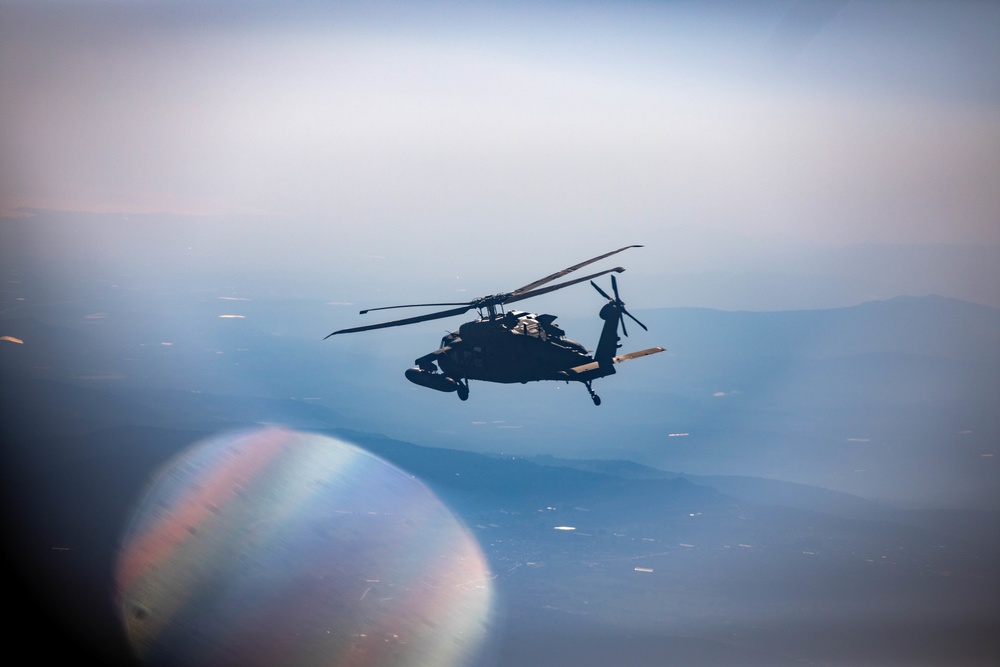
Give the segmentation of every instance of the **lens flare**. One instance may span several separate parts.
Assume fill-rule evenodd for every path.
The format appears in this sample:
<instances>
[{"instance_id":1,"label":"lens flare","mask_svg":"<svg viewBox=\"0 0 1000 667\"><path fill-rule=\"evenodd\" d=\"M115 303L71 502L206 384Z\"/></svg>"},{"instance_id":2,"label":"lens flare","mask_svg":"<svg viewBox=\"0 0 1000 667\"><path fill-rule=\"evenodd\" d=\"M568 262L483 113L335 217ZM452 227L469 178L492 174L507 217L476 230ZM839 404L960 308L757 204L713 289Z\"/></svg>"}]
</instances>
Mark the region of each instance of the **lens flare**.
<instances>
[{"instance_id":1,"label":"lens flare","mask_svg":"<svg viewBox=\"0 0 1000 667\"><path fill-rule=\"evenodd\" d=\"M478 662L491 626L493 590L488 566L475 539L443 503L419 480L356 446L320 435L275 429L221 435L195 444L162 469L142 499L123 537L116 573L118 605L127 636L140 661L158 665L323 665L361 667L368 665L464 666Z\"/></svg>"}]
</instances>

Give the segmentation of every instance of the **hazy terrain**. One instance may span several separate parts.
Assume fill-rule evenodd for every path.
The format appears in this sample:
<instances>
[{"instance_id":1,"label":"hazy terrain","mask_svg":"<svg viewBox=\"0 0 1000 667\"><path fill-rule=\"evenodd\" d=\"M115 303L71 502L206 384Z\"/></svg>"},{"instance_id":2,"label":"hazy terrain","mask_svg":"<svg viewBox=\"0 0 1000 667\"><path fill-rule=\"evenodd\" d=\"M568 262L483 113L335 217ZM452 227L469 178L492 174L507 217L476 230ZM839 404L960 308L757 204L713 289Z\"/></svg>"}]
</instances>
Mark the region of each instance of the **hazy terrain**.
<instances>
[{"instance_id":1,"label":"hazy terrain","mask_svg":"<svg viewBox=\"0 0 1000 667\"><path fill-rule=\"evenodd\" d=\"M363 446L424 479L469 524L489 558L500 600L494 634L496 665L693 664L855 664L985 665L995 661L999 548L995 512L900 510L879 503L809 487L742 478L682 478L623 462L543 460L537 461L421 447L369 434L332 429L330 433ZM110 599L111 571L122 527L138 495L157 466L209 431L122 425L66 434L63 419L82 413L97 419L143 420L144 414L128 402L54 383L7 376L3 389L5 425L5 498L8 557L13 558L22 608L19 625L47 629L45 645L27 644L38 655L64 656L98 650L107 661L129 662ZM54 402L39 407L39 391Z\"/></svg>"},{"instance_id":2,"label":"hazy terrain","mask_svg":"<svg viewBox=\"0 0 1000 667\"><path fill-rule=\"evenodd\" d=\"M364 446L425 480L475 532L495 573L499 600L492 653L500 665L700 664L983 665L996 662L1000 543L997 533L996 406L1000 321L995 309L941 298L902 298L836 310L765 313L672 309L635 311L651 328L642 340L664 343L671 353L631 363L597 387L606 402L596 409L580 388L553 384L494 386L475 383L469 402L410 386L400 371L434 340L404 331L387 347L374 338L345 343L301 336L316 302L238 301L186 294L157 298L109 289L105 297L12 308L5 315L2 345L6 544L23 594L23 625L48 628L52 641L32 648L42 655L93 649L128 660L110 599L111 570L122 526L136 497L156 467L203 435L267 422L325 432ZM593 321L565 322L571 336L583 338Z\"/></svg>"},{"instance_id":3,"label":"hazy terrain","mask_svg":"<svg viewBox=\"0 0 1000 667\"><path fill-rule=\"evenodd\" d=\"M469 402L412 385L402 377L415 358L436 348L445 327L457 327L461 319L321 340L330 330L360 321L354 306L217 289L177 291L101 283L51 295L27 278L7 295L24 294L25 301L9 299L1 333L24 343L2 342L3 369L128 396L155 425L203 425L221 417L317 428L343 426L425 445L491 453L630 460L676 472L756 476L814 485L899 504L990 509L1000 506L997 454L1000 443L1000 309L938 297L902 297L837 309L772 312L721 311L706 309L633 309L650 328L623 339L623 351L661 344L668 352L621 366L617 375L594 383L605 404L595 409L581 386L556 383L501 385L473 382ZM601 328L596 314L559 320L569 337L594 347ZM590 292L595 312L602 299L584 286L576 290ZM537 312L554 304L542 298Z\"/></svg>"}]
</instances>

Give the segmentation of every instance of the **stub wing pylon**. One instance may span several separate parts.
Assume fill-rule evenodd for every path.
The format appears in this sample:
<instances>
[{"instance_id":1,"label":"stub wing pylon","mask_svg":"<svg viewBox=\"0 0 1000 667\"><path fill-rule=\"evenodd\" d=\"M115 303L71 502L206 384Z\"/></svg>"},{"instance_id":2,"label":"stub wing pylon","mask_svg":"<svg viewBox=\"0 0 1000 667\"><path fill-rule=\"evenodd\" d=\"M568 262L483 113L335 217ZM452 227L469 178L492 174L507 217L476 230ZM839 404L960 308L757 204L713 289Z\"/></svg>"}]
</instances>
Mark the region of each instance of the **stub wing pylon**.
<instances>
[{"instance_id":1,"label":"stub wing pylon","mask_svg":"<svg viewBox=\"0 0 1000 667\"><path fill-rule=\"evenodd\" d=\"M616 356L611 359L612 364L616 364L665 351L665 348L657 346L642 350ZM599 361L594 361L589 363L580 365L569 369L566 372L567 376L572 377L580 376L600 369L601 365Z\"/></svg>"}]
</instances>

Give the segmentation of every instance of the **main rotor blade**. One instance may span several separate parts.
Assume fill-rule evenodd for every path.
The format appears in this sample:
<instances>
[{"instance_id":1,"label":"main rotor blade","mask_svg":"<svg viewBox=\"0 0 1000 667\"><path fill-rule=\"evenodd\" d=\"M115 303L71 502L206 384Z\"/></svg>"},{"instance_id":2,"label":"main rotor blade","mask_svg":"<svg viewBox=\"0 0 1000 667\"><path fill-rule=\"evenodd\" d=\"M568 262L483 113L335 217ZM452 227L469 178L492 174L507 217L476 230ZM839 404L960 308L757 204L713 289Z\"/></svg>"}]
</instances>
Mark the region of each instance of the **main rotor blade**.
<instances>
[{"instance_id":1,"label":"main rotor blade","mask_svg":"<svg viewBox=\"0 0 1000 667\"><path fill-rule=\"evenodd\" d=\"M455 306L465 305L471 308L473 304L467 302L455 302L433 303L411 304L398 305L392 306L371 308L359 311L359 314L364 314L375 311L392 309L416 307L432 307Z\"/></svg>"},{"instance_id":2,"label":"main rotor blade","mask_svg":"<svg viewBox=\"0 0 1000 667\"><path fill-rule=\"evenodd\" d=\"M358 332L400 326L462 314L473 308L479 308L510 303L541 295L614 272L619 274L626 269L620 266L576 279L543 288L541 286L578 269L628 249L643 246L639 245L628 245L577 264L523 286L509 293L485 297L468 302L456 302L409 304L373 308L361 310L359 314L382 310L415 307L460 306L457 308L408 318L338 330L325 337L325 339L338 334ZM595 283L594 287L605 296L610 299Z\"/></svg>"},{"instance_id":3,"label":"main rotor blade","mask_svg":"<svg viewBox=\"0 0 1000 667\"><path fill-rule=\"evenodd\" d=\"M629 245L593 258L567 268L543 278L523 286L511 292L512 295L517 296L530 291L585 266L630 248L643 247L642 245Z\"/></svg>"},{"instance_id":4,"label":"main rotor blade","mask_svg":"<svg viewBox=\"0 0 1000 667\"><path fill-rule=\"evenodd\" d=\"M617 267L558 284L529 291L513 294L501 302L505 304L514 302L537 296L544 294L607 274L612 272L619 273L625 271L624 267Z\"/></svg>"},{"instance_id":5,"label":"main rotor blade","mask_svg":"<svg viewBox=\"0 0 1000 667\"><path fill-rule=\"evenodd\" d=\"M356 327L338 330L325 337L324 340L334 335L347 333L351 333L378 329L406 325L431 320L444 318L463 314L473 307L468 305L463 305L462 307L403 319Z\"/></svg>"}]
</instances>

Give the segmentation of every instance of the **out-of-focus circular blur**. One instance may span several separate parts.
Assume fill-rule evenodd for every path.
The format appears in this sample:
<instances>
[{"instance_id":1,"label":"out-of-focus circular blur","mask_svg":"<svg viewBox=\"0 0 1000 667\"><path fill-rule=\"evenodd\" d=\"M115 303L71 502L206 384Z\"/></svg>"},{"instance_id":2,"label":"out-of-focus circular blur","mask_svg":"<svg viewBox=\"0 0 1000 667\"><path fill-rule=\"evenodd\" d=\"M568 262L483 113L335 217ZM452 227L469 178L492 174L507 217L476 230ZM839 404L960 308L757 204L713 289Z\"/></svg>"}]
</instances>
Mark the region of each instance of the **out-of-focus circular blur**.
<instances>
[{"instance_id":1,"label":"out-of-focus circular blur","mask_svg":"<svg viewBox=\"0 0 1000 667\"><path fill-rule=\"evenodd\" d=\"M217 436L194 445L162 469L138 505L124 535L116 575L119 608L131 646L143 663L159 665L316 665L337 666L394 665L446 667L476 663L491 625L492 587L487 564L476 541L448 508L419 480L354 445L315 434L269 429Z\"/></svg>"}]
</instances>

